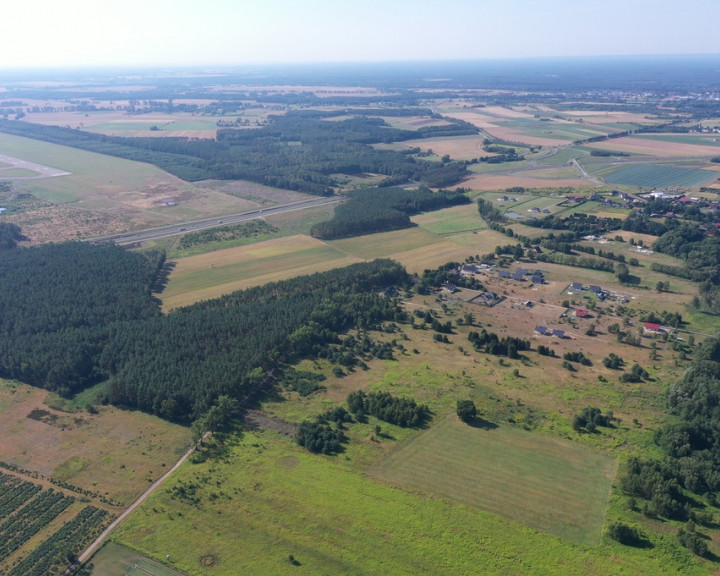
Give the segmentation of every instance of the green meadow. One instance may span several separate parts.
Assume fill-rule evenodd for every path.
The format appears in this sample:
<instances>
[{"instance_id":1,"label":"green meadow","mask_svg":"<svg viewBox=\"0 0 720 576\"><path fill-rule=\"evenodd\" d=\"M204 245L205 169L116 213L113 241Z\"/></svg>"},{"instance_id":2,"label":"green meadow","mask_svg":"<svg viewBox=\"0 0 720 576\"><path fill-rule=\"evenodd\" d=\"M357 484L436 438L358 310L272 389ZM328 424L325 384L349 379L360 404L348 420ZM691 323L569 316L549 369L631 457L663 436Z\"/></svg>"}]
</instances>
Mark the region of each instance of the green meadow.
<instances>
[{"instance_id":1,"label":"green meadow","mask_svg":"<svg viewBox=\"0 0 720 576\"><path fill-rule=\"evenodd\" d=\"M247 432L229 437L221 459L184 467L113 535L118 542L157 559L170 555L172 566L191 575L283 574L302 573L317 575L355 574L370 575L462 574L509 575L587 574L591 575L704 573L688 562L689 554L681 552L672 557L659 546L651 554L606 541L596 546L574 543L456 501L423 492L402 490L355 469L349 456L328 457L312 455L272 432ZM507 479L500 470L493 481L501 486ZM203 567L202 558L213 557L213 567ZM469 490L483 490L482 484L466 485ZM446 439L453 441L462 438L451 433Z\"/></svg>"}]
</instances>

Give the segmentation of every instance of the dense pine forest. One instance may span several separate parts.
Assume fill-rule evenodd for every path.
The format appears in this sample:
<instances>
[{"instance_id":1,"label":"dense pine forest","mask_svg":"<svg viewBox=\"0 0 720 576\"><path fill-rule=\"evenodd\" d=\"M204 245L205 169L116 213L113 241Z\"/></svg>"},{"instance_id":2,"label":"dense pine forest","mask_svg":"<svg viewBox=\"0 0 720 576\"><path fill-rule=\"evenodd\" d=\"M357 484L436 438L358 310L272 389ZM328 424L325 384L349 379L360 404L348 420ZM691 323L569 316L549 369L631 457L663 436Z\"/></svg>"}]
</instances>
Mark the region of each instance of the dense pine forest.
<instances>
[{"instance_id":1,"label":"dense pine forest","mask_svg":"<svg viewBox=\"0 0 720 576\"><path fill-rule=\"evenodd\" d=\"M254 390L280 358L316 354L340 342L340 334L351 328L376 329L383 321L399 319L397 304L379 293L378 288L407 283L407 274L399 264L389 261L377 261L246 290L162 315L150 292L163 262L162 254L138 255L115 246L71 243L6 251L0 261L0 374L68 395L109 377L108 401L118 405L136 408L173 420L188 421L204 413L221 394L238 398Z\"/></svg>"},{"instance_id":2,"label":"dense pine forest","mask_svg":"<svg viewBox=\"0 0 720 576\"><path fill-rule=\"evenodd\" d=\"M432 187L450 186L459 182L467 175L466 163L453 161L433 162L417 159L412 155L419 150L397 151L377 150L370 145L441 136L454 136L478 133L477 128L461 120L445 119L446 124L422 128L416 131L393 128L378 115L387 113L379 109L373 116L356 110L349 118L346 113L299 110L269 117L267 125L251 129L219 129L216 140L202 140L182 138L127 138L94 134L80 130L0 119L0 131L132 160L151 163L187 181L210 179L243 179L267 185L319 195L330 195L338 185L336 174L376 173L386 176L381 185L388 186L416 182Z\"/></svg>"},{"instance_id":3,"label":"dense pine forest","mask_svg":"<svg viewBox=\"0 0 720 576\"><path fill-rule=\"evenodd\" d=\"M163 262L163 256L155 253L149 257L128 252L114 245L93 246L85 243L69 243L3 251L0 261L0 374L65 394L76 391L101 378L95 362L109 333L109 326L114 323L138 321L160 315L158 305L151 296L150 288Z\"/></svg>"},{"instance_id":4,"label":"dense pine forest","mask_svg":"<svg viewBox=\"0 0 720 576\"><path fill-rule=\"evenodd\" d=\"M348 194L348 201L335 207L333 219L315 225L310 233L315 237L325 239L336 239L360 235L406 228L413 226L409 216L424 211L430 211L456 205L470 203L469 199L462 193L442 190L436 193L425 187L415 190L397 188L356 190Z\"/></svg>"}]
</instances>

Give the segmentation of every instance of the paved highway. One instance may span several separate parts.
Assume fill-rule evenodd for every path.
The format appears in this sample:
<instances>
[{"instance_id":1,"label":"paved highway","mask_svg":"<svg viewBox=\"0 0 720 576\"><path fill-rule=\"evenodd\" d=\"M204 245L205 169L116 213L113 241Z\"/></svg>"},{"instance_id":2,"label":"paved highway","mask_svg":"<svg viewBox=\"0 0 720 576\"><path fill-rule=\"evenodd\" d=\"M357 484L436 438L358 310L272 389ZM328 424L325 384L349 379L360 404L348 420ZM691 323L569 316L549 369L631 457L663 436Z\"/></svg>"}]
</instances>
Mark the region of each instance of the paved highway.
<instances>
[{"instance_id":1,"label":"paved highway","mask_svg":"<svg viewBox=\"0 0 720 576\"><path fill-rule=\"evenodd\" d=\"M87 239L87 241L99 243L104 242L114 242L121 245L130 244L156 239L179 235L189 232L202 230L215 227L236 224L255 219L262 218L272 215L337 203L343 200L343 197L333 196L331 197L321 197L280 205L233 214L203 219L188 221L176 224L142 230Z\"/></svg>"}]
</instances>

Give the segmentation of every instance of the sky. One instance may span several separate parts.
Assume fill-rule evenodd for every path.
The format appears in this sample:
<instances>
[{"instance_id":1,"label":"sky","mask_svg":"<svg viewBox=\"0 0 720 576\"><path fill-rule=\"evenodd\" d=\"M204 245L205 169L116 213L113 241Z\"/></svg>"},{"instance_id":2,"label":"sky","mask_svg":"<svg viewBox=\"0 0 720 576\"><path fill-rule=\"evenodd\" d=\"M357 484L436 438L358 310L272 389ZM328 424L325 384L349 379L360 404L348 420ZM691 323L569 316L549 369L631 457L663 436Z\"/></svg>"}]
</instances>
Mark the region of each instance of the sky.
<instances>
[{"instance_id":1,"label":"sky","mask_svg":"<svg viewBox=\"0 0 720 576\"><path fill-rule=\"evenodd\" d=\"M29 3L14 2L3 7L0 40L0 68L30 68L135 65L232 65L273 63L485 59L641 54L720 54L720 0L223 0L34 0Z\"/></svg>"}]
</instances>

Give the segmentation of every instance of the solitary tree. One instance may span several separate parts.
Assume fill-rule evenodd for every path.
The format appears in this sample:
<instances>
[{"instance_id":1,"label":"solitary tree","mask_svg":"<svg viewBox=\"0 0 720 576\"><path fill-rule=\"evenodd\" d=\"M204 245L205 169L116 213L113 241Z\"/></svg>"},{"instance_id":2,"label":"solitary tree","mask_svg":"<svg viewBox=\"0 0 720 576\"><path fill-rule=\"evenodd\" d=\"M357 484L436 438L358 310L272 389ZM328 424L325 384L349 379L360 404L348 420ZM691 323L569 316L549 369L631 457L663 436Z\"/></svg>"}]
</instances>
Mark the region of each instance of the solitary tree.
<instances>
[{"instance_id":1,"label":"solitary tree","mask_svg":"<svg viewBox=\"0 0 720 576\"><path fill-rule=\"evenodd\" d=\"M459 400L457 403L457 414L460 418L462 420L467 423L471 422L475 418L477 414L477 410L475 405L472 400Z\"/></svg>"}]
</instances>

